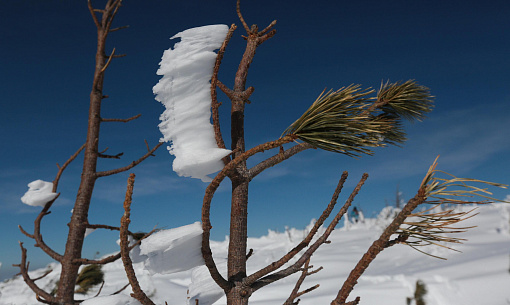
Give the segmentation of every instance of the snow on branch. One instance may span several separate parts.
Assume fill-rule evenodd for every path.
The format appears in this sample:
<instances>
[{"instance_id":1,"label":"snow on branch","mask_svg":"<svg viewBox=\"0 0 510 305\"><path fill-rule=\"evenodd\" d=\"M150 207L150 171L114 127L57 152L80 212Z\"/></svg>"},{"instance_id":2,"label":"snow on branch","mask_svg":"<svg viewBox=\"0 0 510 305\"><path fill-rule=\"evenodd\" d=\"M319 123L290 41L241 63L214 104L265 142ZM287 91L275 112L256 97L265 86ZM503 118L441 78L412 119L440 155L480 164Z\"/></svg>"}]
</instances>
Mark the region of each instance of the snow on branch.
<instances>
[{"instance_id":1,"label":"snow on branch","mask_svg":"<svg viewBox=\"0 0 510 305\"><path fill-rule=\"evenodd\" d=\"M176 43L174 47L164 51L157 74L163 76L159 82L154 86L153 91L156 95L155 99L163 104L166 109L160 117L161 122L159 128L163 135L162 141L172 142L169 152L176 157L173 163L173 170L180 176L199 178L205 182L212 181L207 175L221 170L224 164L220 160L229 154L230 150L218 148L214 136L214 131L211 122L211 106L210 83L216 58L215 50L220 48L228 32L228 25L210 25L186 30L175 35L170 39L181 38L181 41Z\"/></svg>"},{"instance_id":2,"label":"snow on branch","mask_svg":"<svg viewBox=\"0 0 510 305\"><path fill-rule=\"evenodd\" d=\"M46 203L47 203L56 198L58 194L52 191L53 187L53 183L40 180L36 180L28 184L29 190L21 197L21 201L27 205L36 206L40 206L44 207Z\"/></svg>"}]
</instances>

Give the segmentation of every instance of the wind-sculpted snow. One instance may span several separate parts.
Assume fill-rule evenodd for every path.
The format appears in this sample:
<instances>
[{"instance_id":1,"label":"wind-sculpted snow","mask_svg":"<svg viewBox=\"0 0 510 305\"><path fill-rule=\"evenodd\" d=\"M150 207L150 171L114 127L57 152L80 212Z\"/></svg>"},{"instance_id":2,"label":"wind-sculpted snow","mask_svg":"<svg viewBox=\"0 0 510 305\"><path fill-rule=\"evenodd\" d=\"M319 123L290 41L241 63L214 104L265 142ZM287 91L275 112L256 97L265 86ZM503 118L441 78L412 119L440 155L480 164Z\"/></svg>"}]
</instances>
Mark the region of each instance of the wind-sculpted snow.
<instances>
[{"instance_id":1,"label":"wind-sculpted snow","mask_svg":"<svg viewBox=\"0 0 510 305\"><path fill-rule=\"evenodd\" d=\"M194 222L196 223L172 229L159 231L150 236L143 241L140 246L140 256L145 256L145 267L151 275L156 274L167 274L189 270L193 268L204 264L201 251L201 243L203 230L200 222Z\"/></svg>"},{"instance_id":2,"label":"wind-sculpted snow","mask_svg":"<svg viewBox=\"0 0 510 305\"><path fill-rule=\"evenodd\" d=\"M40 180L36 180L28 184L29 190L22 196L21 201L27 205L36 206L43 206L50 201L56 198L58 194L52 192L53 183Z\"/></svg>"},{"instance_id":3,"label":"wind-sculpted snow","mask_svg":"<svg viewBox=\"0 0 510 305\"><path fill-rule=\"evenodd\" d=\"M446 261L427 256L404 245L396 245L383 251L369 267L353 290L350 300L359 295L361 299L360 305L385 305L406 304L406 297L413 297L416 281L421 280L429 292L425 295L426 305L510 305L510 276L509 272L510 236L507 223L510 204L504 203L478 206L478 215L466 221L462 226L478 226L459 236L466 239L463 244L453 245L460 253L437 247L428 246L422 250L448 258ZM330 304L347 276L359 259L393 216L395 211L387 207L377 218L367 218L362 222L354 223L335 230L329 239L332 243L322 246L312 257L311 263L315 268L324 267L321 271L308 277L303 284L302 290L320 283L319 289L300 297L300 305ZM223 305L227 302L208 274L206 266L199 266L191 270L168 274L150 275L142 262L133 265L141 286L156 304L195 304L193 300L198 299L200 305L207 304ZM290 228L281 233L270 231L266 236L248 239L248 248L255 249L248 261L248 274L252 273L278 259L303 239L309 229L298 230ZM126 285L127 281L121 260L119 260L102 268L105 274L105 284L101 291L101 297L81 303L85 305L115 305L120 304L139 305L137 301L129 297L131 291L129 287L118 295L108 296ZM250 299L250 305L282 305L290 293L299 274L296 274L266 287L254 293ZM17 276L7 282L0 283L0 305L39 305L33 293L26 285L21 277ZM225 260L229 243L227 239L223 241L211 241L211 248L220 273L225 273ZM55 270L46 277L37 281L38 285L48 291L52 291L58 278L60 266L53 263L47 267ZM145 246L162 253L168 245L158 237ZM100 284L90 290L87 295L76 295L77 300L93 298L99 290ZM45 273L46 268L29 272L33 279ZM173 247L174 251L187 253L187 247ZM469 210L474 207L468 206L459 208ZM183 232L190 232L190 228L184 227ZM180 265L180 260L172 264Z\"/></svg>"},{"instance_id":4,"label":"wind-sculpted snow","mask_svg":"<svg viewBox=\"0 0 510 305\"><path fill-rule=\"evenodd\" d=\"M216 57L214 50L220 48L226 36L228 29L227 25L211 25L186 30L175 35L170 39L181 38L181 41L175 44L174 49L165 50L157 74L163 76L159 82L154 86L153 91L156 95L155 99L163 104L166 109L160 117L161 121L159 128L163 135L163 141L172 142L169 152L176 157L173 163L173 170L180 176L199 178L205 182L211 180L207 175L222 169L223 165L221 159L232 151L218 148L215 140L213 127L210 121L211 115L211 107L210 82Z\"/></svg>"}]
</instances>

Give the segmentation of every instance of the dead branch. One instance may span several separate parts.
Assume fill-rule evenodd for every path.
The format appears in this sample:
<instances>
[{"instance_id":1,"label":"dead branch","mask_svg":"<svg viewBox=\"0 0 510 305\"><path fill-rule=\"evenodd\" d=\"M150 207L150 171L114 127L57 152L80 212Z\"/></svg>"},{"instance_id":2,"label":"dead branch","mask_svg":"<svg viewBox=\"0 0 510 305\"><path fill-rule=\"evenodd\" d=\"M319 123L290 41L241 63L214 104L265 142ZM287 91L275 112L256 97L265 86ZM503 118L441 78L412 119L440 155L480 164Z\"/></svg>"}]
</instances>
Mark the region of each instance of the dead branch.
<instances>
[{"instance_id":1,"label":"dead branch","mask_svg":"<svg viewBox=\"0 0 510 305\"><path fill-rule=\"evenodd\" d=\"M134 292L130 295L135 298L139 301L144 305L155 305L143 291L140 286L136 277L129 254L129 250L128 229L130 221L130 207L132 200L133 188L135 176L132 172L128 178L128 182L127 189L124 204L124 208L125 212L121 219L120 240L121 255L125 271L133 291Z\"/></svg>"},{"instance_id":2,"label":"dead branch","mask_svg":"<svg viewBox=\"0 0 510 305\"><path fill-rule=\"evenodd\" d=\"M219 113L218 109L221 104L217 99L217 93L216 89L218 81L218 74L219 70L224 54L226 48L236 28L237 28L235 24L232 24L222 45L218 51L213 72L211 79L211 90L212 106L211 104L212 112L212 117L215 134L215 139L217 144L219 148L226 148L221 132L219 117ZM226 165L230 160L230 158L225 157L223 161Z\"/></svg>"},{"instance_id":3,"label":"dead branch","mask_svg":"<svg viewBox=\"0 0 510 305\"><path fill-rule=\"evenodd\" d=\"M296 305L300 302L300 298L296 301L293 301L297 298L318 288L320 285L318 284L305 290L300 292L299 290L306 277L322 270L322 267L312 271L309 271L310 268L313 268L313 266L309 266L310 260L311 259L308 259L305 264L301 274L300 277L296 283L294 288L289 297L284 303L283 305Z\"/></svg>"},{"instance_id":4,"label":"dead branch","mask_svg":"<svg viewBox=\"0 0 510 305\"><path fill-rule=\"evenodd\" d=\"M314 242L294 264L278 272L268 275L254 283L251 286L254 291L259 289L269 284L286 277L299 271L300 269L305 263L322 244L328 243L327 239L330 235L344 214L345 214L368 177L369 176L365 172L355 188L351 193L349 197L345 203L328 226L324 233Z\"/></svg>"},{"instance_id":5,"label":"dead branch","mask_svg":"<svg viewBox=\"0 0 510 305\"><path fill-rule=\"evenodd\" d=\"M31 279L28 273L28 267L29 263L26 262L27 256L27 250L23 247L23 243L19 242L22 254L21 257L21 263L13 266L20 268L20 272L26 284L35 292L38 297L42 297L47 304L57 304L55 298L50 294L45 291L35 284L35 280Z\"/></svg>"},{"instance_id":6,"label":"dead branch","mask_svg":"<svg viewBox=\"0 0 510 305\"><path fill-rule=\"evenodd\" d=\"M28 237L34 239L36 242L35 246L41 248L44 252L57 261L62 262L63 256L52 249L44 242L42 235L40 231L41 224L43 217L51 213L49 210L52 205L59 196L58 194L57 197L45 204L45 205L37 217L34 222L34 234L30 234L25 231L20 225L18 226L21 232ZM57 191L59 181L64 171L71 162L74 161L79 154L85 147L86 144L83 144L61 167L57 162L58 171L56 176L53 181L53 185L52 192L56 193Z\"/></svg>"},{"instance_id":7,"label":"dead branch","mask_svg":"<svg viewBox=\"0 0 510 305\"><path fill-rule=\"evenodd\" d=\"M59 166L57 162L57 166L59 170L54 180L53 181L53 187L52 192L56 193L59 181L61 176L63 172L66 168L72 161L76 159L76 158L79 154L85 147L86 144L84 143L68 160L64 163L62 167Z\"/></svg>"},{"instance_id":8,"label":"dead branch","mask_svg":"<svg viewBox=\"0 0 510 305\"><path fill-rule=\"evenodd\" d=\"M248 34L250 34L250 29L244 19L241 13L240 6L240 0L237 0L236 9L237 14L243 26Z\"/></svg>"},{"instance_id":9,"label":"dead branch","mask_svg":"<svg viewBox=\"0 0 510 305\"><path fill-rule=\"evenodd\" d=\"M129 25L125 25L127 26L123 26L112 29L109 30L110 33L113 32L124 29L129 28Z\"/></svg>"},{"instance_id":10,"label":"dead branch","mask_svg":"<svg viewBox=\"0 0 510 305\"><path fill-rule=\"evenodd\" d=\"M96 173L96 177L103 177L112 175L126 171L134 167L146 159L150 156L154 156L153 154L162 144L163 146L163 142L159 142L153 149L149 151L143 156L137 160L132 162L132 163L124 167L118 168L113 170L98 172Z\"/></svg>"},{"instance_id":11,"label":"dead branch","mask_svg":"<svg viewBox=\"0 0 510 305\"><path fill-rule=\"evenodd\" d=\"M392 234L394 234L405 220L419 204L423 203L426 199L425 194L425 186L422 185L415 197L410 200L381 235L378 240L374 241L367 251L360 260L350 274L339 291L337 296L331 303L331 305L340 305L345 303L350 293L360 277L379 253L384 250Z\"/></svg>"},{"instance_id":12,"label":"dead branch","mask_svg":"<svg viewBox=\"0 0 510 305\"><path fill-rule=\"evenodd\" d=\"M304 240L292 249L285 255L277 261L274 262L263 268L251 275L247 277L244 281L245 285L250 285L256 282L257 280L270 273L277 270L292 259L295 256L303 249L308 246L320 227L330 215L335 206L340 193L347 178L348 174L345 170L342 175L338 183L334 193L330 202L327 207L323 212L321 216L307 235Z\"/></svg>"},{"instance_id":13,"label":"dead branch","mask_svg":"<svg viewBox=\"0 0 510 305\"><path fill-rule=\"evenodd\" d=\"M118 294L127 288L130 284L129 283L127 284L120 289L113 293L111 294L114 295Z\"/></svg>"},{"instance_id":14,"label":"dead branch","mask_svg":"<svg viewBox=\"0 0 510 305\"><path fill-rule=\"evenodd\" d=\"M102 265L110 263L115 261L122 257L120 251L119 253L111 255L100 260L94 260L83 258L74 259L73 262L81 264L97 264ZM148 233L146 234L134 243L128 247L129 252L130 251L141 243L142 240L148 237L153 234L156 230L155 228ZM129 234L133 236L133 233Z\"/></svg>"},{"instance_id":15,"label":"dead branch","mask_svg":"<svg viewBox=\"0 0 510 305\"><path fill-rule=\"evenodd\" d=\"M100 153L98 153L98 157L100 158L109 159L120 159L120 158L124 153L122 152L120 153L119 153L115 155L108 155Z\"/></svg>"},{"instance_id":16,"label":"dead branch","mask_svg":"<svg viewBox=\"0 0 510 305\"><path fill-rule=\"evenodd\" d=\"M39 277L38 277L32 280L34 281L34 282L41 279L45 277L53 271L51 268L50 270L49 270Z\"/></svg>"},{"instance_id":17,"label":"dead branch","mask_svg":"<svg viewBox=\"0 0 510 305\"><path fill-rule=\"evenodd\" d=\"M114 57L115 53L115 49L114 47L110 55L107 57L108 59L106 63L102 68L100 71L101 74L104 73L104 72L108 67L110 65L111 61Z\"/></svg>"},{"instance_id":18,"label":"dead branch","mask_svg":"<svg viewBox=\"0 0 510 305\"><path fill-rule=\"evenodd\" d=\"M104 122L123 122L125 123L136 119L140 117L142 115L140 114L139 114L132 117L126 119L122 119L102 118L101 121Z\"/></svg>"},{"instance_id":19,"label":"dead branch","mask_svg":"<svg viewBox=\"0 0 510 305\"><path fill-rule=\"evenodd\" d=\"M104 280L103 280L99 289L97 293L94 297L98 297L100 294L104 286L105 282Z\"/></svg>"}]
</instances>

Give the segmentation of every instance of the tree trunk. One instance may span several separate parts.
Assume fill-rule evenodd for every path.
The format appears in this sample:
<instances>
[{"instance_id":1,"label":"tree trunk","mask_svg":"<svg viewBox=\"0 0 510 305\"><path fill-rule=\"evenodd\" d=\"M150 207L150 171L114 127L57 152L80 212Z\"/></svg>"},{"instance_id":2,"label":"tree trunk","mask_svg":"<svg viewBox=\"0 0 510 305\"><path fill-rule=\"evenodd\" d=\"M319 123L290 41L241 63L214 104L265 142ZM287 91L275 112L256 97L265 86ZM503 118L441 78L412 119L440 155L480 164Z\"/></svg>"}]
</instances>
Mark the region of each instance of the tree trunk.
<instances>
[{"instance_id":1,"label":"tree trunk","mask_svg":"<svg viewBox=\"0 0 510 305\"><path fill-rule=\"evenodd\" d=\"M60 304L67 305L74 305L74 293L75 285L78 274L78 270L81 265L77 260L81 258L83 244L85 236L86 226L88 223L88 212L93 191L97 177L96 175L98 152L98 146L101 118L100 113L103 94L104 67L106 63L105 48L104 40L98 39L98 43L96 55L96 64L92 89L90 96L90 103L87 136L81 180L69 225L69 231L62 265L62 269L57 294L57 300ZM98 30L98 37L102 37L102 32Z\"/></svg>"}]
</instances>

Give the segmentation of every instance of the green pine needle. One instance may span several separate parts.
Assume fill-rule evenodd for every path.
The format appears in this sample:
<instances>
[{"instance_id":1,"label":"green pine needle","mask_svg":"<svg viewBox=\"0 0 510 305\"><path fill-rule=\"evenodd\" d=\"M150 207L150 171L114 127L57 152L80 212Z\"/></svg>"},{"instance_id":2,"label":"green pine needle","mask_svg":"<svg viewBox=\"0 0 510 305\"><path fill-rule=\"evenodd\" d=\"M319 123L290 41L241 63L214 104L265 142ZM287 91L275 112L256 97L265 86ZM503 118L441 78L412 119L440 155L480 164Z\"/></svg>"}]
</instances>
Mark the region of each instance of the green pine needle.
<instances>
[{"instance_id":1,"label":"green pine needle","mask_svg":"<svg viewBox=\"0 0 510 305\"><path fill-rule=\"evenodd\" d=\"M406 140L401 121L403 117L410 120L423 118L426 112L431 110L431 98L426 87L420 86L413 81L408 81L404 83L384 84L376 97L368 97L376 91L370 88L365 90L361 89L359 85L352 85L333 91L323 92L303 115L284 131L283 135L293 134L303 141L308 143L317 148L344 154L354 157L364 154L373 155L372 148L388 145L397 145L402 143Z\"/></svg>"},{"instance_id":2,"label":"green pine needle","mask_svg":"<svg viewBox=\"0 0 510 305\"><path fill-rule=\"evenodd\" d=\"M418 84L413 80L409 80L403 83L398 82L394 83L381 83L381 87L377 95L377 104L381 104L384 112L396 115L404 118L410 121L416 120L420 121L425 118L425 114L430 112L433 107L433 96L430 95L430 90L426 87Z\"/></svg>"}]
</instances>

